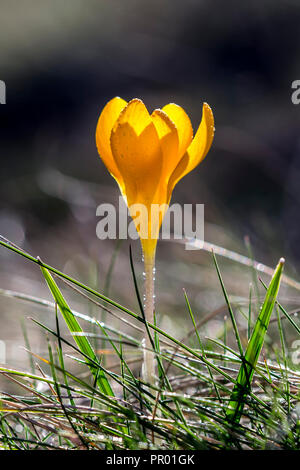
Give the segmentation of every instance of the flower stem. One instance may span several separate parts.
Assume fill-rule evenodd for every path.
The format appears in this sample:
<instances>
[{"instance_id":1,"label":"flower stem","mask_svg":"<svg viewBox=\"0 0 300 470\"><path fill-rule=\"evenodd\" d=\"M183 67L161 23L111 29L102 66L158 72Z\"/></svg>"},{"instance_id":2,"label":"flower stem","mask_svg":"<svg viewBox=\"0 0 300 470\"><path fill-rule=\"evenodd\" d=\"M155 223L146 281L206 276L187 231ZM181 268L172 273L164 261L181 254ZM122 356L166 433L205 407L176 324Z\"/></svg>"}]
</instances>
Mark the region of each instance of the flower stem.
<instances>
[{"instance_id":1,"label":"flower stem","mask_svg":"<svg viewBox=\"0 0 300 470\"><path fill-rule=\"evenodd\" d=\"M154 314L155 300L154 291L155 269L155 256L148 256L144 255L144 268L145 290L144 305L145 317L147 322L154 323ZM155 355L149 334L152 338L151 330L146 331L145 342L143 370L143 380L151 385L155 385L155 380L156 376L155 371Z\"/></svg>"}]
</instances>

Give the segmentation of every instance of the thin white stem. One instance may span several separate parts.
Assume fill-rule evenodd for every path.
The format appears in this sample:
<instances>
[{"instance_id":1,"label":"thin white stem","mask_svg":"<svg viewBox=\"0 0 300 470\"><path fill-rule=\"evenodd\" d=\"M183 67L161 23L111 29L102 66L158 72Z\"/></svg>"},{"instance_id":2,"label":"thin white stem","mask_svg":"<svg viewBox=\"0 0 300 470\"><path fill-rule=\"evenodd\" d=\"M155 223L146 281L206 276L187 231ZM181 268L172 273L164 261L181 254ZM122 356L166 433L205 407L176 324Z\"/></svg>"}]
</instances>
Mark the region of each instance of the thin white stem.
<instances>
[{"instance_id":1,"label":"thin white stem","mask_svg":"<svg viewBox=\"0 0 300 470\"><path fill-rule=\"evenodd\" d=\"M145 297L144 306L145 316L147 321L153 324L154 322L154 314L155 300L154 291L155 269L155 257L146 257L145 255L144 262L145 290ZM155 385L155 380L156 376L155 371L155 356L149 335L146 330L145 341L144 357L143 372L143 377L144 381L152 385ZM149 332L152 338L153 337L150 328Z\"/></svg>"}]
</instances>

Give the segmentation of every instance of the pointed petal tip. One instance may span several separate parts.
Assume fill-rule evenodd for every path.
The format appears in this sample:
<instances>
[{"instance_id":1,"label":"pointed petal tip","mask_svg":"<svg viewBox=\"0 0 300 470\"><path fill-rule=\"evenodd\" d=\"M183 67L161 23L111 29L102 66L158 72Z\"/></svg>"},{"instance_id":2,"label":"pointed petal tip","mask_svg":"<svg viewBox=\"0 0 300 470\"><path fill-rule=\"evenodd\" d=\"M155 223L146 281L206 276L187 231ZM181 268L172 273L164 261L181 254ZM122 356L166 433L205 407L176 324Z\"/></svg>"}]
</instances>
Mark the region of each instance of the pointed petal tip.
<instances>
[{"instance_id":1,"label":"pointed petal tip","mask_svg":"<svg viewBox=\"0 0 300 470\"><path fill-rule=\"evenodd\" d=\"M112 130L112 133L116 131L117 127L126 123L132 127L135 131L137 135L140 135L147 126L151 123L151 119L148 110L143 101L139 98L134 98L128 102L121 112Z\"/></svg>"},{"instance_id":2,"label":"pointed petal tip","mask_svg":"<svg viewBox=\"0 0 300 470\"><path fill-rule=\"evenodd\" d=\"M131 99L128 103L129 104L135 103L136 102L144 104L143 100L139 98L135 98Z\"/></svg>"},{"instance_id":3,"label":"pointed petal tip","mask_svg":"<svg viewBox=\"0 0 300 470\"><path fill-rule=\"evenodd\" d=\"M211 108L210 106L207 102L203 102L203 108L202 106L203 112L204 112L211 115L213 118L213 113Z\"/></svg>"},{"instance_id":4,"label":"pointed petal tip","mask_svg":"<svg viewBox=\"0 0 300 470\"><path fill-rule=\"evenodd\" d=\"M168 115L166 112L159 108L156 108L152 113L151 117L154 117L155 115L159 115L163 121L167 123L168 125L174 129L176 129L176 126L174 122Z\"/></svg>"},{"instance_id":5,"label":"pointed petal tip","mask_svg":"<svg viewBox=\"0 0 300 470\"><path fill-rule=\"evenodd\" d=\"M181 106L173 102L170 102L169 105L176 106L174 107L181 108Z\"/></svg>"},{"instance_id":6,"label":"pointed petal tip","mask_svg":"<svg viewBox=\"0 0 300 470\"><path fill-rule=\"evenodd\" d=\"M126 102L122 97L118 96L114 96L111 100L109 100L107 104L112 103L112 102L121 100L122 102Z\"/></svg>"},{"instance_id":7,"label":"pointed petal tip","mask_svg":"<svg viewBox=\"0 0 300 470\"><path fill-rule=\"evenodd\" d=\"M203 113L205 113L206 118L208 122L208 124L212 129L213 133L215 132L214 121L214 116L211 108L207 102L203 102Z\"/></svg>"},{"instance_id":8,"label":"pointed petal tip","mask_svg":"<svg viewBox=\"0 0 300 470\"><path fill-rule=\"evenodd\" d=\"M148 115L149 113L147 109L147 108L142 99L138 98L134 98L129 101L128 101L126 106L123 110L123 111L121 112L125 114L128 109L133 108L131 107L135 104L142 105L145 110L147 110Z\"/></svg>"}]
</instances>

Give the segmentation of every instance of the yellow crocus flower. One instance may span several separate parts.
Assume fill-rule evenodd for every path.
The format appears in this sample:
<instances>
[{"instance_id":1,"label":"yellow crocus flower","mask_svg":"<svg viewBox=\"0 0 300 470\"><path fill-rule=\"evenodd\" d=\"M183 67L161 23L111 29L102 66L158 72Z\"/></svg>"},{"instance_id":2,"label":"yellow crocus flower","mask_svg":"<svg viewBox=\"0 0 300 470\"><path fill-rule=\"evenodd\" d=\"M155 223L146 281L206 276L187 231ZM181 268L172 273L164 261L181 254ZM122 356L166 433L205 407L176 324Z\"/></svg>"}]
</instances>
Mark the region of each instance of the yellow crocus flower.
<instances>
[{"instance_id":1,"label":"yellow crocus flower","mask_svg":"<svg viewBox=\"0 0 300 470\"><path fill-rule=\"evenodd\" d=\"M147 209L143 226L147 227L146 232L142 230L140 216L136 226L140 236L144 256L146 279L146 298L145 311L147 320L152 321L154 304L153 299L154 286L153 279L153 272L156 246L162 221L169 204L173 190L178 181L195 168L205 157L211 146L214 134L214 120L212 111L208 104L204 103L202 111L202 119L194 138L192 126L189 117L181 107L173 103L168 104L161 109L157 109L150 115L142 100L135 98L128 103L121 98L115 97L106 104L99 118L96 131L96 142L98 151L105 165L117 182L129 208L129 211L135 220L136 216L131 209L137 204L142 205ZM152 211L153 207L162 208L156 218ZM151 383L154 370L152 366L152 371L146 375Z\"/></svg>"}]
</instances>

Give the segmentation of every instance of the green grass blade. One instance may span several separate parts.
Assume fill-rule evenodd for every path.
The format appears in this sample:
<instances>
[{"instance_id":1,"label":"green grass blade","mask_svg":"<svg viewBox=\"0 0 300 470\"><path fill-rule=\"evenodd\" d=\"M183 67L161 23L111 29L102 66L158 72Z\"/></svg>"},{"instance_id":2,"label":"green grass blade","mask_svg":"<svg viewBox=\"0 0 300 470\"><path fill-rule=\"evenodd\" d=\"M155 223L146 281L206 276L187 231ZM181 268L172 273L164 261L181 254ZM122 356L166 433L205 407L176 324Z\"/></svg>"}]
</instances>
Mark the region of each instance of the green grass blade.
<instances>
[{"instance_id":1,"label":"green grass blade","mask_svg":"<svg viewBox=\"0 0 300 470\"><path fill-rule=\"evenodd\" d=\"M280 303L276 301L276 303L281 311L289 322L295 328L298 333L299 335L300 333L300 329L298 325L295 322L291 316L284 308ZM263 281L261 279L261 282L265 289L267 289L267 287Z\"/></svg>"},{"instance_id":2,"label":"green grass blade","mask_svg":"<svg viewBox=\"0 0 300 470\"><path fill-rule=\"evenodd\" d=\"M48 270L41 266L41 269L50 290L69 329L71 334L80 332L84 332L73 314L58 287ZM86 336L80 336L74 335L74 339L78 347L82 353L93 361L98 362L97 357L91 345ZM114 396L112 389L102 369L98 374L94 366L89 365L89 366L94 377L98 375L97 380L100 390L107 395Z\"/></svg>"},{"instance_id":3,"label":"green grass blade","mask_svg":"<svg viewBox=\"0 0 300 470\"><path fill-rule=\"evenodd\" d=\"M244 403L244 397L249 392L252 378L263 344L266 332L268 328L272 311L274 307L280 284L284 263L284 259L281 258L275 270L267 291L264 302L256 322L245 353L243 362L238 373L237 381L233 389L229 405L226 413L228 420L238 423L242 414Z\"/></svg>"},{"instance_id":4,"label":"green grass blade","mask_svg":"<svg viewBox=\"0 0 300 470\"><path fill-rule=\"evenodd\" d=\"M217 261L215 254L212 251L213 259L216 268L218 277L220 282L223 293L228 309L232 324L240 354L242 357L243 355L243 350L241 341L237 325L235 318L229 299L223 280L221 274Z\"/></svg>"}]
</instances>

